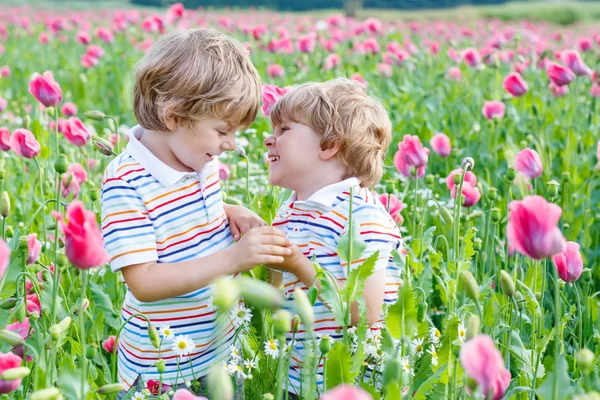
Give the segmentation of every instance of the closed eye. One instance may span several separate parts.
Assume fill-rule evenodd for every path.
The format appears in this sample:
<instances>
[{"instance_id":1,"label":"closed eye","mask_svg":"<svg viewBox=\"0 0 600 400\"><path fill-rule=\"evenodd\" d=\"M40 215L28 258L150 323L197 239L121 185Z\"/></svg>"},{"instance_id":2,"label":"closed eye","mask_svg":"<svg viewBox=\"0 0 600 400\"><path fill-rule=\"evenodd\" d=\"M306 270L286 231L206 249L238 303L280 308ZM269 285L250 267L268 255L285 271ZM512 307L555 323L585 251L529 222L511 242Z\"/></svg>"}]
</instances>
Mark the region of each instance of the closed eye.
<instances>
[{"instance_id":1,"label":"closed eye","mask_svg":"<svg viewBox=\"0 0 600 400\"><path fill-rule=\"evenodd\" d=\"M227 132L217 130L217 132L218 132L220 136L227 136Z\"/></svg>"}]
</instances>

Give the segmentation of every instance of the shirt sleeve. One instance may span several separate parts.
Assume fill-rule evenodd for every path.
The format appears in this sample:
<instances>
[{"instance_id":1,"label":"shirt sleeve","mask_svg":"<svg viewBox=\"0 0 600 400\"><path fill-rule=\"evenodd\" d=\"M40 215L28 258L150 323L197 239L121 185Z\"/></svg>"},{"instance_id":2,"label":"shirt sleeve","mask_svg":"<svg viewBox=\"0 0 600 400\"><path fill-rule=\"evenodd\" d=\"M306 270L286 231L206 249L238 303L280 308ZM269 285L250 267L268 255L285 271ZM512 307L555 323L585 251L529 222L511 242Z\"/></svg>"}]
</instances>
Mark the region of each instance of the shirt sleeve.
<instances>
[{"instance_id":1,"label":"shirt sleeve","mask_svg":"<svg viewBox=\"0 0 600 400\"><path fill-rule=\"evenodd\" d=\"M366 247L360 258L353 262L353 266L358 266L377 251L379 251L377 260L375 264L374 270L378 270L386 268L392 255L391 252L400 248L401 238L397 225L387 213L376 206L372 205L364 205L353 212L354 229L359 229L360 239L365 242Z\"/></svg>"},{"instance_id":2,"label":"shirt sleeve","mask_svg":"<svg viewBox=\"0 0 600 400\"><path fill-rule=\"evenodd\" d=\"M137 190L128 182L120 178L109 178L103 182L101 199L102 203L102 231L105 249L111 257L110 265L112 270L116 271L126 266L148 262L156 261L158 257L156 247L156 237L154 228L145 205Z\"/></svg>"}]
</instances>

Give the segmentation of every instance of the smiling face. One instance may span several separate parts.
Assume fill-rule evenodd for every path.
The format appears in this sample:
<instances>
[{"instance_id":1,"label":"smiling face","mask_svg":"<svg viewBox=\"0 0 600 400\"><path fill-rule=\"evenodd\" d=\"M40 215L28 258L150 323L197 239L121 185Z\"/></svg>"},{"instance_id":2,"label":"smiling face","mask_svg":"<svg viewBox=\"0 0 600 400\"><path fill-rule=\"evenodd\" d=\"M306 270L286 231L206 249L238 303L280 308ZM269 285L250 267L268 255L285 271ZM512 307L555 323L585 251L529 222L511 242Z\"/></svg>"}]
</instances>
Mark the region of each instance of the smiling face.
<instances>
[{"instance_id":1,"label":"smiling face","mask_svg":"<svg viewBox=\"0 0 600 400\"><path fill-rule=\"evenodd\" d=\"M236 127L229 126L227 122L214 117L200 120L191 125L187 125L173 126L171 131L168 136L167 145L182 167L190 171L199 171L208 163L225 151L233 151L235 148L235 137Z\"/></svg>"},{"instance_id":2,"label":"smiling face","mask_svg":"<svg viewBox=\"0 0 600 400\"><path fill-rule=\"evenodd\" d=\"M273 134L266 138L264 143L268 150L269 168L269 182L273 185L296 191L302 190L307 180L311 180L319 170L322 165L322 161L320 157L321 150L320 145L321 137L308 126L301 123L284 120L279 125L275 126Z\"/></svg>"}]
</instances>

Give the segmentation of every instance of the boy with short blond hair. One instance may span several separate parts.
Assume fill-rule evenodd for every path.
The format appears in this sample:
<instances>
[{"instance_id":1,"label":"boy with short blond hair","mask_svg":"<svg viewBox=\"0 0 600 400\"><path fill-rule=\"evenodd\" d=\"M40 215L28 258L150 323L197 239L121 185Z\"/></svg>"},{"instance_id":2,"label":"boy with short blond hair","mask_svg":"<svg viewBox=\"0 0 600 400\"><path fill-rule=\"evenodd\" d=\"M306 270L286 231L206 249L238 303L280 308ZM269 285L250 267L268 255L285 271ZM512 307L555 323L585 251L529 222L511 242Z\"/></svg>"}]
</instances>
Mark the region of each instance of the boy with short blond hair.
<instances>
[{"instance_id":1,"label":"boy with short blond hair","mask_svg":"<svg viewBox=\"0 0 600 400\"><path fill-rule=\"evenodd\" d=\"M284 255L290 254L289 242L281 232L268 226L255 214L243 208L224 204L220 187L217 158L222 152L235 150L235 131L252 123L258 111L260 86L259 77L248 56L248 52L239 42L215 30L199 29L188 31L175 31L162 35L138 64L134 94L134 112L139 124L131 129L129 142L125 151L116 157L107 167L102 187L102 230L106 249L111 256L111 270L122 272L127 288L122 310L122 322L127 321L118 342L118 362L119 382L132 391L142 391L146 380L162 378L165 384L174 385L205 375L209 367L225 353L234 335L233 325L219 326L211 299L213 289L211 282L219 276L233 276L264 263L281 263ZM151 344L146 320L134 314L143 314L164 333L160 352ZM164 361L162 377L155 364L160 358ZM237 398L243 397L243 386L238 388Z\"/></svg>"},{"instance_id":2,"label":"boy with short blond hair","mask_svg":"<svg viewBox=\"0 0 600 400\"><path fill-rule=\"evenodd\" d=\"M364 86L344 78L321 83L307 83L292 89L277 102L271 112L274 133L264 140L268 150L270 183L295 191L279 210L272 225L284 232L293 243L293 254L285 258L284 263L270 267L283 272L283 285L286 298L291 301L294 289L298 287L304 290L313 285L315 272L310 259L314 256L321 267L328 271L343 285L347 276L347 264L337 254L340 237L347 233L350 213L350 189L353 188L352 207L352 218L366 247L360 259L351 262L357 266L378 251L373 274L367 280L364 292L368 323L373 331L382 325L382 304L395 302L400 281L400 270L392 261L392 251L401 248L401 237L396 223L370 190L382 177L384 156L390 143L392 127L388 115L379 101L367 95ZM343 328L336 324L332 311L318 299L314 307L315 319L314 329L319 334L327 334L333 338L341 338ZM289 374L289 390L299 395L302 364L304 335L301 327L295 338L301 344L294 347ZM358 309L355 304L351 308L352 326L358 323ZM318 384L323 383L319 368Z\"/></svg>"}]
</instances>

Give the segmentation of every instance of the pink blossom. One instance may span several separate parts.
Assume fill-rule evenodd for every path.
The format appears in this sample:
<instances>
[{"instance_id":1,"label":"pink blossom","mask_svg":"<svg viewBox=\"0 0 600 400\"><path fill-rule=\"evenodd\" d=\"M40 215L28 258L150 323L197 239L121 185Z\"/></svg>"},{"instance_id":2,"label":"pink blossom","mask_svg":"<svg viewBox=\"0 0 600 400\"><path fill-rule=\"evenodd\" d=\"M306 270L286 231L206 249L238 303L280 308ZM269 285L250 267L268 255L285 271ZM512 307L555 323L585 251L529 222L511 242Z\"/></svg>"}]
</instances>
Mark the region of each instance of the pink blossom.
<instances>
[{"instance_id":1,"label":"pink blossom","mask_svg":"<svg viewBox=\"0 0 600 400\"><path fill-rule=\"evenodd\" d=\"M0 127L0 150L4 151L8 151L11 149L10 140L11 135L9 130L5 127Z\"/></svg>"},{"instance_id":2,"label":"pink blossom","mask_svg":"<svg viewBox=\"0 0 600 400\"><path fill-rule=\"evenodd\" d=\"M174 394L172 400L209 400L205 397L201 396L196 396L188 390L186 389L178 389ZM164 383L163 386L164 388Z\"/></svg>"},{"instance_id":3,"label":"pink blossom","mask_svg":"<svg viewBox=\"0 0 600 400\"><path fill-rule=\"evenodd\" d=\"M78 31L76 35L76 38L78 42L84 45L87 45L91 43L91 38L88 32L86 31L80 30L82 31Z\"/></svg>"},{"instance_id":4,"label":"pink blossom","mask_svg":"<svg viewBox=\"0 0 600 400\"><path fill-rule=\"evenodd\" d=\"M404 205L401 200L397 199L395 195L391 194L381 194L378 198L379 200L397 224L401 225L404 222L401 212L404 207Z\"/></svg>"},{"instance_id":5,"label":"pink blossom","mask_svg":"<svg viewBox=\"0 0 600 400\"><path fill-rule=\"evenodd\" d=\"M377 69L381 76L386 77L388 78L392 76L392 67L390 64L384 63L380 63L377 65Z\"/></svg>"},{"instance_id":6,"label":"pink blossom","mask_svg":"<svg viewBox=\"0 0 600 400\"><path fill-rule=\"evenodd\" d=\"M11 75L11 70L9 66L5 65L1 67L0 68L0 77L7 77Z\"/></svg>"},{"instance_id":7,"label":"pink blossom","mask_svg":"<svg viewBox=\"0 0 600 400\"><path fill-rule=\"evenodd\" d=\"M230 175L230 170L228 166L227 165L220 162L219 163L219 179L221 180L225 180L229 179Z\"/></svg>"},{"instance_id":8,"label":"pink blossom","mask_svg":"<svg viewBox=\"0 0 600 400\"><path fill-rule=\"evenodd\" d=\"M518 72L513 72L506 77L503 83L503 86L505 90L515 97L520 97L528 91L528 84L521 76Z\"/></svg>"},{"instance_id":9,"label":"pink blossom","mask_svg":"<svg viewBox=\"0 0 600 400\"><path fill-rule=\"evenodd\" d=\"M316 44L316 39L315 35L309 34L311 35L306 35L299 38L297 44L299 50L303 53L311 53L314 51Z\"/></svg>"},{"instance_id":10,"label":"pink blossom","mask_svg":"<svg viewBox=\"0 0 600 400\"><path fill-rule=\"evenodd\" d=\"M62 114L69 117L77 114L77 107L74 103L68 102L70 103L64 103L61 109Z\"/></svg>"},{"instance_id":11,"label":"pink blossom","mask_svg":"<svg viewBox=\"0 0 600 400\"><path fill-rule=\"evenodd\" d=\"M403 175L407 177L412 177L412 167L406 164L401 149L394 155L394 163L398 171ZM420 180L425 174L426 165L422 166L417 168L416 175ZM430 153L429 148L423 148L424 154L428 157Z\"/></svg>"},{"instance_id":12,"label":"pink blossom","mask_svg":"<svg viewBox=\"0 0 600 400\"><path fill-rule=\"evenodd\" d=\"M70 117L65 125L63 134L66 139L71 143L76 146L84 146L91 137L91 135L87 129L87 128L79 118L75 117Z\"/></svg>"},{"instance_id":13,"label":"pink blossom","mask_svg":"<svg viewBox=\"0 0 600 400\"><path fill-rule=\"evenodd\" d=\"M509 205L509 210L507 230L507 236L510 243L516 251L533 259L540 260L565 251L565 240L558 226L557 227L562 211L558 205L549 203L541 196L528 196L520 201L512 201Z\"/></svg>"},{"instance_id":14,"label":"pink blossom","mask_svg":"<svg viewBox=\"0 0 600 400\"><path fill-rule=\"evenodd\" d=\"M591 69L585 64L580 55L576 50L565 50L561 52L560 58L563 64L571 70L575 75L582 76L588 75L591 73Z\"/></svg>"},{"instance_id":15,"label":"pink blossom","mask_svg":"<svg viewBox=\"0 0 600 400\"><path fill-rule=\"evenodd\" d=\"M562 97L566 95L569 91L569 87L566 85L562 86L558 86L556 85L552 82L550 82L548 86L554 97Z\"/></svg>"},{"instance_id":16,"label":"pink blossom","mask_svg":"<svg viewBox=\"0 0 600 400\"><path fill-rule=\"evenodd\" d=\"M327 56L324 62L323 67L325 70L330 70L334 68L340 64L341 62L341 58L338 54L332 53Z\"/></svg>"},{"instance_id":17,"label":"pink blossom","mask_svg":"<svg viewBox=\"0 0 600 400\"><path fill-rule=\"evenodd\" d=\"M481 392L486 399L491 392L494 400L500 400L504 395L510 383L511 374L504 366L502 355L496 348L493 340L487 335L480 334L465 343L460 351L460 360L466 373L475 380Z\"/></svg>"},{"instance_id":18,"label":"pink blossom","mask_svg":"<svg viewBox=\"0 0 600 400\"><path fill-rule=\"evenodd\" d=\"M367 392L359 388L352 385L346 384L342 384L344 385L339 385L325 393L321 398L321 400L372 400L372 396Z\"/></svg>"},{"instance_id":19,"label":"pink blossom","mask_svg":"<svg viewBox=\"0 0 600 400\"><path fill-rule=\"evenodd\" d=\"M560 86L564 86L569 84L575 79L575 74L567 67L565 67L553 62L548 62L546 67L546 71L549 78L555 85Z\"/></svg>"},{"instance_id":20,"label":"pink blossom","mask_svg":"<svg viewBox=\"0 0 600 400\"><path fill-rule=\"evenodd\" d=\"M275 85L269 84L264 84L261 88L262 102L263 104L261 108L264 115L268 117L270 116L271 110L275 103L289 91L290 87L279 88Z\"/></svg>"},{"instance_id":21,"label":"pink blossom","mask_svg":"<svg viewBox=\"0 0 600 400\"><path fill-rule=\"evenodd\" d=\"M41 251L42 244L37 238L37 234L28 234L27 237L27 242L29 250L28 257L26 264L31 264L35 262L39 258Z\"/></svg>"},{"instance_id":22,"label":"pink blossom","mask_svg":"<svg viewBox=\"0 0 600 400\"><path fill-rule=\"evenodd\" d=\"M495 100L493 101L485 101L482 109L482 113L486 119L490 120L493 119L503 119L505 111L505 107L504 103L500 101Z\"/></svg>"},{"instance_id":23,"label":"pink blossom","mask_svg":"<svg viewBox=\"0 0 600 400\"><path fill-rule=\"evenodd\" d=\"M14 131L10 139L11 148L14 152L20 156L27 158L34 158L39 154L41 150L41 146L32 133L28 130L20 128Z\"/></svg>"},{"instance_id":24,"label":"pink blossom","mask_svg":"<svg viewBox=\"0 0 600 400\"><path fill-rule=\"evenodd\" d=\"M559 275L562 280L566 282L573 282L579 279L583 270L583 260L580 251L580 246L577 242L568 241L566 243L566 247L565 251L557 254L552 257L552 259L557 269Z\"/></svg>"},{"instance_id":25,"label":"pink blossom","mask_svg":"<svg viewBox=\"0 0 600 400\"><path fill-rule=\"evenodd\" d=\"M8 104L7 100L0 96L0 112L4 111L6 109Z\"/></svg>"},{"instance_id":26,"label":"pink blossom","mask_svg":"<svg viewBox=\"0 0 600 400\"><path fill-rule=\"evenodd\" d=\"M7 371L7 370L20 367L22 362L22 358L14 354L13 352L3 353L0 352L0 375ZM0 394L4 394L9 393L17 389L21 383L21 379L10 381L6 381L0 380Z\"/></svg>"},{"instance_id":27,"label":"pink blossom","mask_svg":"<svg viewBox=\"0 0 600 400\"><path fill-rule=\"evenodd\" d=\"M42 75L35 73L29 84L29 92L41 103L46 107L52 107L61 103L62 99L62 91L60 86L53 78L52 72L46 71Z\"/></svg>"},{"instance_id":28,"label":"pink blossom","mask_svg":"<svg viewBox=\"0 0 600 400\"><path fill-rule=\"evenodd\" d=\"M525 148L516 155L515 162L515 169L520 172L527 177L533 179L541 176L543 172L543 167L541 159L538 153L534 150L529 148Z\"/></svg>"},{"instance_id":29,"label":"pink blossom","mask_svg":"<svg viewBox=\"0 0 600 400\"><path fill-rule=\"evenodd\" d=\"M116 337L112 335L102 342L102 348L111 354L115 352L116 344Z\"/></svg>"},{"instance_id":30,"label":"pink blossom","mask_svg":"<svg viewBox=\"0 0 600 400\"><path fill-rule=\"evenodd\" d=\"M477 67L482 61L481 55L479 53L475 48L470 47L470 48L465 49L461 52L461 56L465 63L472 67Z\"/></svg>"},{"instance_id":31,"label":"pink blossom","mask_svg":"<svg viewBox=\"0 0 600 400\"><path fill-rule=\"evenodd\" d=\"M272 78L276 78L281 77L285 75L285 71L283 67L279 64L270 64L267 68L267 74Z\"/></svg>"},{"instance_id":32,"label":"pink blossom","mask_svg":"<svg viewBox=\"0 0 600 400\"><path fill-rule=\"evenodd\" d=\"M421 144L419 137L415 135L406 135L403 137L403 141L398 144L399 150L403 159L405 163L408 167L414 167L418 168L426 165L428 161L428 153L425 152Z\"/></svg>"},{"instance_id":33,"label":"pink blossom","mask_svg":"<svg viewBox=\"0 0 600 400\"><path fill-rule=\"evenodd\" d=\"M457 81L461 81L462 79L462 73L459 67L455 66L453 66L449 68L447 74L448 79Z\"/></svg>"},{"instance_id":34,"label":"pink blossom","mask_svg":"<svg viewBox=\"0 0 600 400\"><path fill-rule=\"evenodd\" d=\"M0 280L1 280L9 265L11 251L9 247L4 240L0 238Z\"/></svg>"},{"instance_id":35,"label":"pink blossom","mask_svg":"<svg viewBox=\"0 0 600 400\"><path fill-rule=\"evenodd\" d=\"M448 157L451 153L452 148L450 140L448 136L443 133L436 133L430 140L430 144L434 152L438 155L442 157Z\"/></svg>"}]
</instances>

